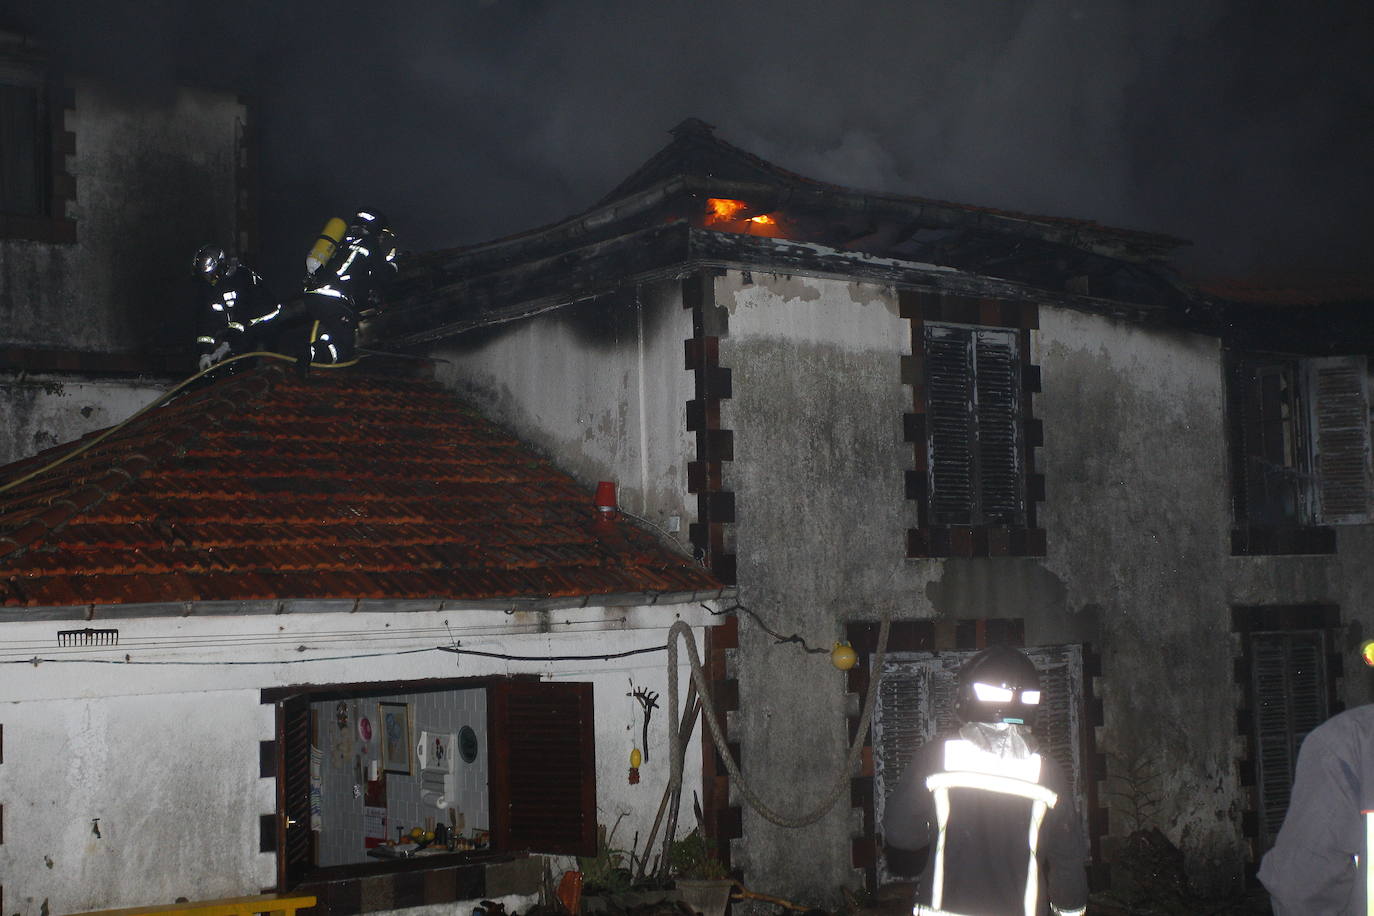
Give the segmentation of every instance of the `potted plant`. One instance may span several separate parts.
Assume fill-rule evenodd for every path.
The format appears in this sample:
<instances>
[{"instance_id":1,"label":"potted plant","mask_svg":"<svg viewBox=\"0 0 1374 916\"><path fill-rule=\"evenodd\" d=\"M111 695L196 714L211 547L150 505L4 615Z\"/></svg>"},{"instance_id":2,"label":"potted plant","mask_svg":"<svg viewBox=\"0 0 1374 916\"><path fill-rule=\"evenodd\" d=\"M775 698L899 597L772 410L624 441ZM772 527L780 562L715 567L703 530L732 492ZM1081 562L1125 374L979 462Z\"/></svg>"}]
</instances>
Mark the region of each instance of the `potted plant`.
<instances>
[{"instance_id":1,"label":"potted plant","mask_svg":"<svg viewBox=\"0 0 1374 916\"><path fill-rule=\"evenodd\" d=\"M716 855L714 843L706 838L698 828L682 838L671 843L668 852L669 869L684 903L702 916L723 916L735 882L730 878L724 865Z\"/></svg>"}]
</instances>

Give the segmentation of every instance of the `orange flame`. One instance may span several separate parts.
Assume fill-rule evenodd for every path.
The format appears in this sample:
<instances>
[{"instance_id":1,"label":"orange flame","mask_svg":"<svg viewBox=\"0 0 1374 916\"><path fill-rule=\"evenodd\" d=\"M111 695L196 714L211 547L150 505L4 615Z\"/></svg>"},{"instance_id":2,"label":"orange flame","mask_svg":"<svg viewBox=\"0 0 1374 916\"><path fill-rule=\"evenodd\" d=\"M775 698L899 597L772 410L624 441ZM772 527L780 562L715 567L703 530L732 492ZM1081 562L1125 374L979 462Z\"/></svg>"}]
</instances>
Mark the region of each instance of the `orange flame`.
<instances>
[{"instance_id":1,"label":"orange flame","mask_svg":"<svg viewBox=\"0 0 1374 916\"><path fill-rule=\"evenodd\" d=\"M709 198L707 202L707 224L726 222L732 222L742 218L738 215L748 207L744 201L732 199ZM765 214L746 218L750 222L770 226L776 225L775 219Z\"/></svg>"}]
</instances>

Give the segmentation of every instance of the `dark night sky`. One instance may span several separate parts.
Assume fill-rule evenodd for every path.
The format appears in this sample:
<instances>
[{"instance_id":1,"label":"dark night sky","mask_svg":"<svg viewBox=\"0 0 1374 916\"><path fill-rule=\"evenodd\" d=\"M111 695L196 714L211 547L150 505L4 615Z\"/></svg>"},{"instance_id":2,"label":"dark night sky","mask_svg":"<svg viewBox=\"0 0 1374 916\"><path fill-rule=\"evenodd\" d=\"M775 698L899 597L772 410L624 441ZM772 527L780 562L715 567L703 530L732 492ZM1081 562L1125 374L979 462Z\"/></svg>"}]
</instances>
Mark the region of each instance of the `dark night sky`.
<instances>
[{"instance_id":1,"label":"dark night sky","mask_svg":"<svg viewBox=\"0 0 1374 916\"><path fill-rule=\"evenodd\" d=\"M0 24L30 30L51 44L69 70L118 77L152 92L176 79L246 89L261 103L264 267L294 270L325 217L365 204L387 211L407 248L418 250L481 241L561 218L587 206L669 140L666 131L688 115L714 123L721 137L804 175L849 185L1164 232L1195 241L1182 266L1196 274L1307 277L1328 273L1368 276L1374 151L1374 4L1100 0L906 0L879 2L476 0L422 3L158 2L103 3L0 0Z\"/></svg>"}]
</instances>

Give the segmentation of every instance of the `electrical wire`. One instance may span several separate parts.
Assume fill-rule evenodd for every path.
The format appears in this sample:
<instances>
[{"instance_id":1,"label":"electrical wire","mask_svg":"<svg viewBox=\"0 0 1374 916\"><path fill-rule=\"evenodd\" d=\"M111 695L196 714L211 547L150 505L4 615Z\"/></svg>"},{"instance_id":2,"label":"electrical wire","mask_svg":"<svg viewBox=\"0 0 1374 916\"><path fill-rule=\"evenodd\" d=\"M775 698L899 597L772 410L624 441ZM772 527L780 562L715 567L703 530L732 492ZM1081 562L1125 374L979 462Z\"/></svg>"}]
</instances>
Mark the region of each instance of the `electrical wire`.
<instances>
[{"instance_id":1,"label":"electrical wire","mask_svg":"<svg viewBox=\"0 0 1374 916\"><path fill-rule=\"evenodd\" d=\"M799 643L804 651L810 654L822 654L832 651L822 648L812 648L807 645L804 639L795 633L785 637L769 628L758 614L737 601L732 607L719 611L714 611L705 605L699 605L708 613L714 616L721 616L739 611L743 611L754 619L765 632L774 638L776 644Z\"/></svg>"},{"instance_id":2,"label":"electrical wire","mask_svg":"<svg viewBox=\"0 0 1374 916\"><path fill-rule=\"evenodd\" d=\"M579 655L535 656L490 652L449 646L427 647L407 650L322 657L273 660L191 660L187 661L153 660L113 659L44 658L36 657L12 659L0 659L0 664L30 664L34 666L41 664L94 664L160 666L184 665L189 666L250 666L296 664L400 656L432 652L442 652L460 655L468 655L512 661L548 662L557 661L604 661L651 653L668 652L667 644L619 652ZM115 647L101 647L105 651L112 651Z\"/></svg>"}]
</instances>

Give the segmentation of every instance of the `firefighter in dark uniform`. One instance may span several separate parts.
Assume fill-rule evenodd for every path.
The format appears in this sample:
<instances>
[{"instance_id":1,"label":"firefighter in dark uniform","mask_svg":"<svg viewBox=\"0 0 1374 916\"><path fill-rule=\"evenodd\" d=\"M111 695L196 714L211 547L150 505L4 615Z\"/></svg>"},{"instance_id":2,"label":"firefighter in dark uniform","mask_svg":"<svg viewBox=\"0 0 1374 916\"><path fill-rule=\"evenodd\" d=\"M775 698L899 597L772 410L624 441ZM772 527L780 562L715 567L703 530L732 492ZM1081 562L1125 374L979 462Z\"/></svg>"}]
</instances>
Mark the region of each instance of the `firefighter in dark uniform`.
<instances>
[{"instance_id":1,"label":"firefighter in dark uniform","mask_svg":"<svg viewBox=\"0 0 1374 916\"><path fill-rule=\"evenodd\" d=\"M884 831L887 846L908 850L928 849L927 863L917 887L913 916L1080 916L1087 910L1086 868L1087 846L1068 779L1055 761L1036 752L1030 730L1039 701L1039 676L1030 659L1017 650L999 645L975 654L960 670L955 712L962 724L957 737L930 741L917 750L885 808Z\"/></svg>"},{"instance_id":2,"label":"firefighter in dark uniform","mask_svg":"<svg viewBox=\"0 0 1374 916\"><path fill-rule=\"evenodd\" d=\"M200 290L199 332L196 341L199 352L198 369L204 370L228 358L266 348L275 328L274 321L281 315L281 306L269 292L258 274L217 246L207 245L199 249L194 257L193 268Z\"/></svg>"},{"instance_id":3,"label":"firefighter in dark uniform","mask_svg":"<svg viewBox=\"0 0 1374 916\"><path fill-rule=\"evenodd\" d=\"M353 359L359 317L364 311L380 306L384 285L397 271L395 237L382 215L374 210L360 208L325 261L309 271L305 281L305 304L308 315L319 324L308 347L309 361L317 363L342 363Z\"/></svg>"}]
</instances>

